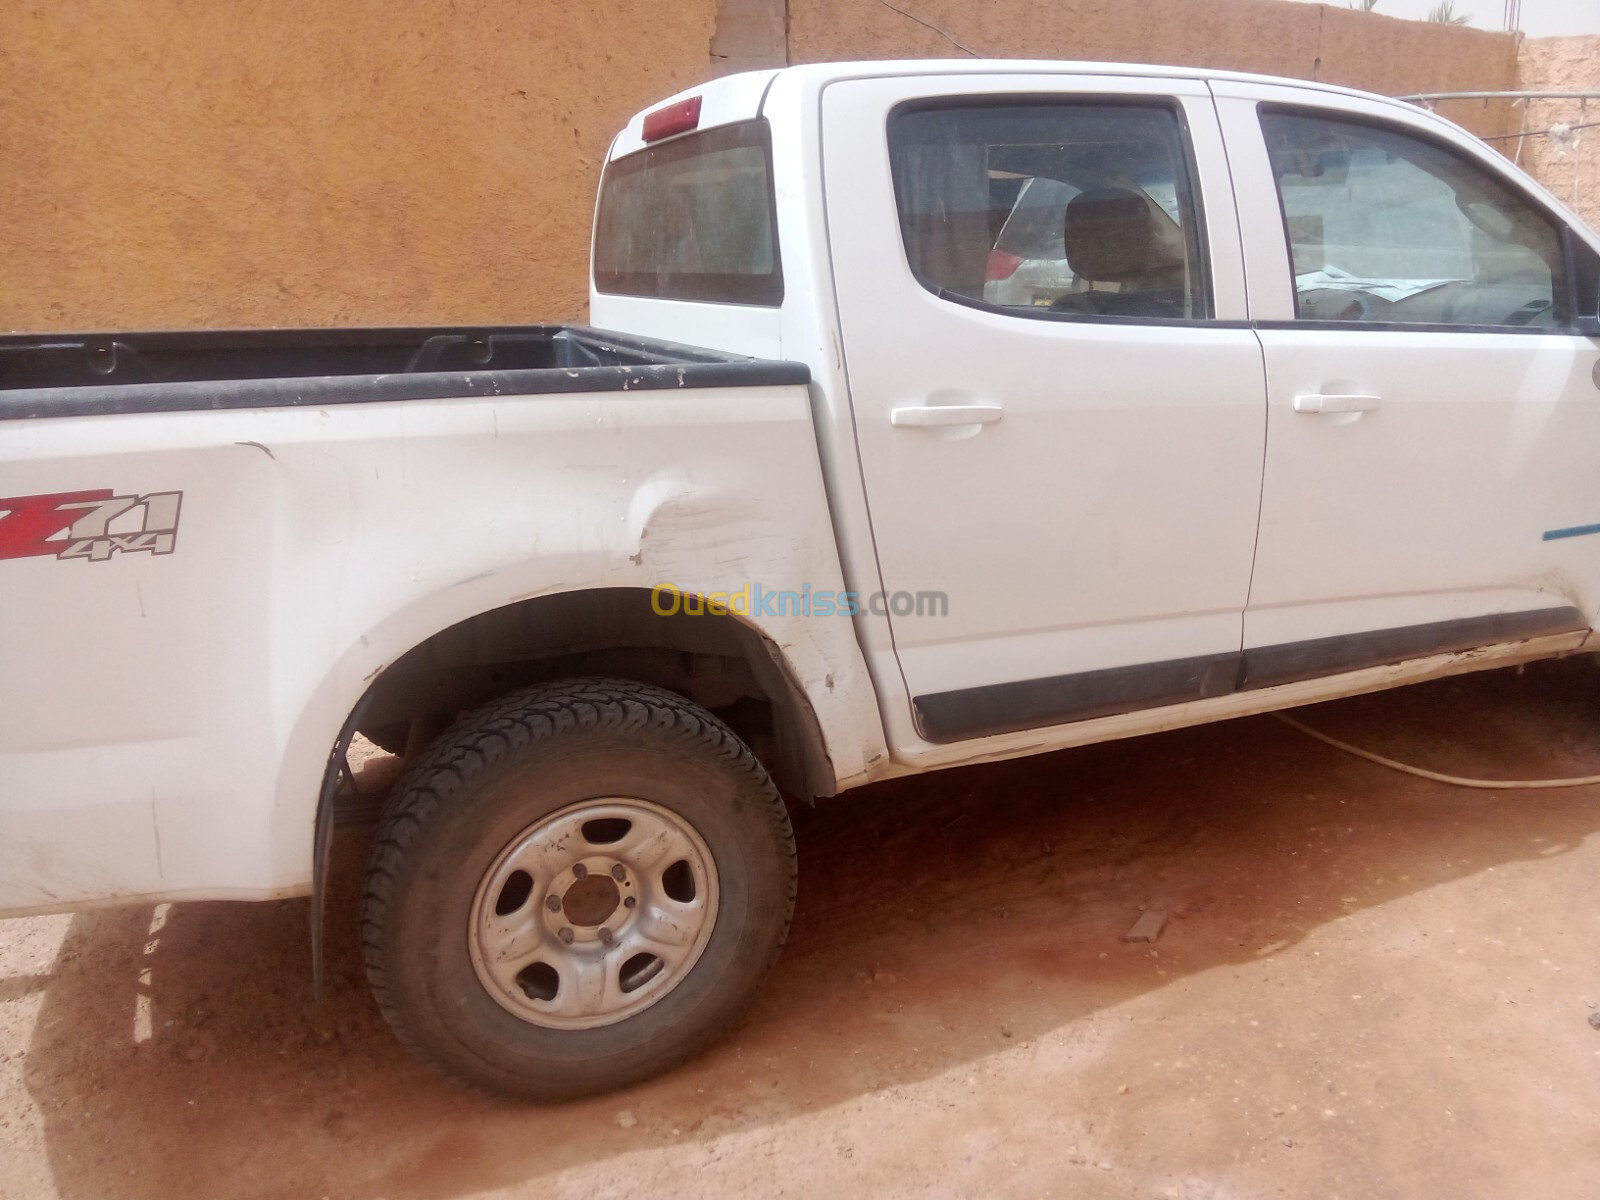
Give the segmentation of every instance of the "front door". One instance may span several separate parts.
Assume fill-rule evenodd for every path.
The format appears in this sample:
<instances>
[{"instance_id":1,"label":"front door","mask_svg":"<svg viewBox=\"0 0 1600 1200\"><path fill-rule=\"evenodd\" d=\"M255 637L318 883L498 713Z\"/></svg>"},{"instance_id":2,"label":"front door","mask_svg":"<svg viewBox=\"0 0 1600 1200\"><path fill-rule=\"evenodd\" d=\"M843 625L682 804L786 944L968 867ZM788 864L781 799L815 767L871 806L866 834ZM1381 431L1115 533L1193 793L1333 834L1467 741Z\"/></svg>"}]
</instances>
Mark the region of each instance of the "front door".
<instances>
[{"instance_id":1,"label":"front door","mask_svg":"<svg viewBox=\"0 0 1600 1200\"><path fill-rule=\"evenodd\" d=\"M1306 104L1304 92L1237 83L1217 85L1246 227L1274 231L1252 245L1251 295L1267 365L1269 417L1261 531L1245 632L1244 687L1260 687L1423 656L1586 628L1594 612L1600 573L1600 396L1596 345L1571 329L1582 274L1593 306L1594 252L1538 201L1426 121L1374 103L1341 100L1338 109Z\"/></svg>"}]
</instances>

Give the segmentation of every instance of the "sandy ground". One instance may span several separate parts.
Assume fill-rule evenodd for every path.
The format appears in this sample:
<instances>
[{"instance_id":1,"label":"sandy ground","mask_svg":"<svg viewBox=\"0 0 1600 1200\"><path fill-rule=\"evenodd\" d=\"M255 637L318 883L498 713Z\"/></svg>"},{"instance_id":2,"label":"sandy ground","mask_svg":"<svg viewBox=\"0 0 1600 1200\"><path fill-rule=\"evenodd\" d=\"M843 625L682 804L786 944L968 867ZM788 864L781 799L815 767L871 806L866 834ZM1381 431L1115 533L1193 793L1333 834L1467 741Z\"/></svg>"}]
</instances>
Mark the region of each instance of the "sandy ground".
<instances>
[{"instance_id":1,"label":"sandy ground","mask_svg":"<svg viewBox=\"0 0 1600 1200\"><path fill-rule=\"evenodd\" d=\"M178 905L0 922L0 1193L7 1197L333 1197L435 1200L468 1196L858 1195L1144 1197L1600 1197L1600 918L1600 789L1501 795L1463 792L1395 775L1323 748L1266 717L869 788L797 815L803 890L790 948L747 1018L712 1053L663 1080L598 1100L546 1110L471 1095L414 1064L387 1033L360 980L348 888L339 899L327 1004L309 1005L305 903ZM1442 770L1509 777L1600 771L1600 671L1577 661L1463 679L1306 710L1327 731ZM1169 914L1155 944L1120 940L1145 908ZM340 858L354 863L369 829L344 834Z\"/></svg>"}]
</instances>

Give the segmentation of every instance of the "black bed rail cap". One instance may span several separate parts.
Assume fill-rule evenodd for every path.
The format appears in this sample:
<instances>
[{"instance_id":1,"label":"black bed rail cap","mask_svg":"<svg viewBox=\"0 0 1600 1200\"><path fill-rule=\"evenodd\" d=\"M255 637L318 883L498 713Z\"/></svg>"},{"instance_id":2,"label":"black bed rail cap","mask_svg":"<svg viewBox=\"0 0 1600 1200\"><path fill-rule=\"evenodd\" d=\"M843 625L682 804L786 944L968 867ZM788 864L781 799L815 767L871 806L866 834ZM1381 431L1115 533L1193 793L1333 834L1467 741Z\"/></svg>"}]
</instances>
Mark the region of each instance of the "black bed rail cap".
<instances>
[{"instance_id":1,"label":"black bed rail cap","mask_svg":"<svg viewBox=\"0 0 1600 1200\"><path fill-rule=\"evenodd\" d=\"M548 325L305 330L261 330L86 334L0 335L0 419L302 406L495 396L525 397L582 392L803 385L810 381L810 370L802 363L758 359L589 327Z\"/></svg>"}]
</instances>

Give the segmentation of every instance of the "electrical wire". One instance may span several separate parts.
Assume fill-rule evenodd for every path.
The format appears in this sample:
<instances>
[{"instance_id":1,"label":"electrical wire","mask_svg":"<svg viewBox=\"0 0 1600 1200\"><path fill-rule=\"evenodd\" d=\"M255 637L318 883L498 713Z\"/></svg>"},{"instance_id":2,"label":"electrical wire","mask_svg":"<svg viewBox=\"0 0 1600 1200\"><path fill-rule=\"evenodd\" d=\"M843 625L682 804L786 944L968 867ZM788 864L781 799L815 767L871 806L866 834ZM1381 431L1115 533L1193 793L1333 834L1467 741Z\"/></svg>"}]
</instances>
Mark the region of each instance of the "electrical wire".
<instances>
[{"instance_id":1,"label":"electrical wire","mask_svg":"<svg viewBox=\"0 0 1600 1200\"><path fill-rule=\"evenodd\" d=\"M1457 787L1485 790L1522 790L1568 788L1600 784L1600 775L1560 779L1532 780L1484 780L1448 775L1405 764L1343 742L1313 728L1282 712L1274 712L1273 716L1286 725L1331 747L1378 765L1407 774Z\"/></svg>"},{"instance_id":2,"label":"electrical wire","mask_svg":"<svg viewBox=\"0 0 1600 1200\"><path fill-rule=\"evenodd\" d=\"M1497 135L1492 135L1479 138L1483 141L1510 140L1515 138L1534 137L1552 135L1558 131L1554 129L1539 130ZM1564 128L1568 132L1590 128L1600 127L1600 121L1570 124Z\"/></svg>"},{"instance_id":3,"label":"electrical wire","mask_svg":"<svg viewBox=\"0 0 1600 1200\"><path fill-rule=\"evenodd\" d=\"M936 24L885 0L878 0L882 5L941 36L952 45L974 58L983 58L982 54L961 42L947 31Z\"/></svg>"}]
</instances>

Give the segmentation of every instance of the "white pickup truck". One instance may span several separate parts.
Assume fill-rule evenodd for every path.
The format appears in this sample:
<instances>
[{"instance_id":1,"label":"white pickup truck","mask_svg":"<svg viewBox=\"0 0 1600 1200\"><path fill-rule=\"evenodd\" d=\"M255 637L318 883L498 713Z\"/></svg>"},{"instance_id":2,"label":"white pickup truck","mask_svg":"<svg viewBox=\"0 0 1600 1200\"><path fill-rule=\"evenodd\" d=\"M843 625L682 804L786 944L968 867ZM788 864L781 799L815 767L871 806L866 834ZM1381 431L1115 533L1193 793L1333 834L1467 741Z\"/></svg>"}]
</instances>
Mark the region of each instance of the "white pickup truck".
<instances>
[{"instance_id":1,"label":"white pickup truck","mask_svg":"<svg viewBox=\"0 0 1600 1200\"><path fill-rule=\"evenodd\" d=\"M1600 238L1508 162L1448 122L1397 101L1295 81L1131 66L985 61L818 65L722 78L632 119L608 153L595 218L590 327L4 336L0 357L0 909L11 915L101 904L313 895L320 929L327 842L357 731L409 760L386 805L364 887L365 961L382 1009L406 1045L461 1080L549 1100L610 1088L667 1068L717 1037L782 947L797 882L786 804L890 777L1237 716L1592 647L1600 585Z\"/></svg>"}]
</instances>

